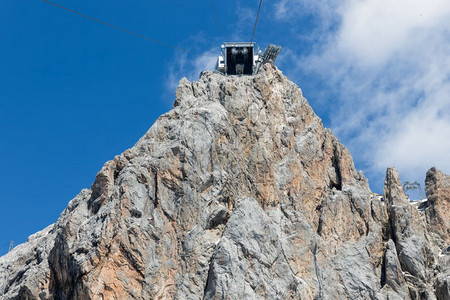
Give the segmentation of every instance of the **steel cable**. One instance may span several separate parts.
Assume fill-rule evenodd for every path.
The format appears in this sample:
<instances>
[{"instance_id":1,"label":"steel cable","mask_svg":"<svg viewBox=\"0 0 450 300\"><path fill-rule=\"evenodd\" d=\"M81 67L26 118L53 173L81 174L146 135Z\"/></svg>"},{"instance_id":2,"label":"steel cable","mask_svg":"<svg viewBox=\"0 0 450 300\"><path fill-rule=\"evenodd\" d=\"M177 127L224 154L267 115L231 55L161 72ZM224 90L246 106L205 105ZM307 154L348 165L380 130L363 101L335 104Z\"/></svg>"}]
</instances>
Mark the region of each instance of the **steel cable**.
<instances>
[{"instance_id":1,"label":"steel cable","mask_svg":"<svg viewBox=\"0 0 450 300\"><path fill-rule=\"evenodd\" d=\"M113 28L119 30L123 32L128 33L143 39L159 44L163 46L171 48L175 50L188 51L188 50L177 47L160 41L155 39L150 38L146 36L130 31L114 25L105 22L94 18L83 14L74 10L70 9L60 5L47 0L42 0L42 1L57 7L73 13L83 17L99 23Z\"/></svg>"},{"instance_id":2,"label":"steel cable","mask_svg":"<svg viewBox=\"0 0 450 300\"><path fill-rule=\"evenodd\" d=\"M211 7L213 11L220 28L221 31L224 38L226 38L224 27L220 20L220 19L214 6L212 0L209 0L210 4Z\"/></svg>"},{"instance_id":3,"label":"steel cable","mask_svg":"<svg viewBox=\"0 0 450 300\"><path fill-rule=\"evenodd\" d=\"M257 16L255 22L253 31L251 39L251 42L253 42L254 36L256 29L257 24L260 12L262 4L262 0L260 0L259 6L258 9Z\"/></svg>"}]
</instances>

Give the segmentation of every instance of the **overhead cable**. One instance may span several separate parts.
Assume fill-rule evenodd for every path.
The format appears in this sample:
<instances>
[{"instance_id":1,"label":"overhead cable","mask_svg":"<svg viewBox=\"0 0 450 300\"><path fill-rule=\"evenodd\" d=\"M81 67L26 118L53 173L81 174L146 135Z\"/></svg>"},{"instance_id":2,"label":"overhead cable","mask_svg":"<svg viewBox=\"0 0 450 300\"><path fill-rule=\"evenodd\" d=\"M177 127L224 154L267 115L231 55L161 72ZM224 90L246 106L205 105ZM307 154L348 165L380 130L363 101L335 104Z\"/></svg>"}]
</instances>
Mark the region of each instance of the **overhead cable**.
<instances>
[{"instance_id":1,"label":"overhead cable","mask_svg":"<svg viewBox=\"0 0 450 300\"><path fill-rule=\"evenodd\" d=\"M262 0L260 0L260 1L257 14L255 22L253 31L251 39L251 42L253 42L254 36L256 29L257 24L260 12L262 4Z\"/></svg>"},{"instance_id":2,"label":"overhead cable","mask_svg":"<svg viewBox=\"0 0 450 300\"><path fill-rule=\"evenodd\" d=\"M167 47L171 48L175 50L187 51L187 50L171 45L155 39L150 38L146 36L130 31L114 25L105 22L94 18L83 14L74 10L70 9L60 5L47 0L41 0L47 3L57 7L73 13L101 24L108 26L126 33L128 33L138 37L161 45Z\"/></svg>"},{"instance_id":3,"label":"overhead cable","mask_svg":"<svg viewBox=\"0 0 450 300\"><path fill-rule=\"evenodd\" d=\"M219 26L221 31L224 38L226 37L224 28L223 24L222 24L213 4L212 0L209 0L210 4L211 7L214 13Z\"/></svg>"}]
</instances>

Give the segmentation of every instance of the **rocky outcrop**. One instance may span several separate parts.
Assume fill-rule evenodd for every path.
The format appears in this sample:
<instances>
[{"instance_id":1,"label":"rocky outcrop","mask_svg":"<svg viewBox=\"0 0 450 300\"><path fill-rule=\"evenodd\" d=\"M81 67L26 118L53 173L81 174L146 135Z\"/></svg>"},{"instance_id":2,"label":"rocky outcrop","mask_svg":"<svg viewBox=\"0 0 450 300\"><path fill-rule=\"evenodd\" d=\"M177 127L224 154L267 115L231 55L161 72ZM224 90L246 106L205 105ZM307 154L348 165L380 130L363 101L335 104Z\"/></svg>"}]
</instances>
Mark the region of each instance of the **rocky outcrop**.
<instances>
[{"instance_id":1,"label":"rocky outcrop","mask_svg":"<svg viewBox=\"0 0 450 300\"><path fill-rule=\"evenodd\" d=\"M10 252L0 258L0 299L45 299L50 297L49 290L49 277L50 273L48 257L50 251L54 245L55 233L53 230L53 224L43 230L34 234L28 238L26 243L17 246Z\"/></svg>"},{"instance_id":2,"label":"rocky outcrop","mask_svg":"<svg viewBox=\"0 0 450 300\"><path fill-rule=\"evenodd\" d=\"M70 202L56 223L33 237L0 259L0 296L6 299L417 299L446 299L448 292L448 256L442 247L449 238L444 229L425 220L434 213L445 219L444 179L430 179L437 187L426 188L436 195L433 212L421 214L405 199L396 170L389 169L386 176L385 201L373 196L362 173L357 171L347 150L313 112L299 88L272 65L265 64L258 75L238 77L203 72L198 82L181 81L176 93L174 109L160 117L135 146L105 164L98 174L90 190L84 190ZM442 241L439 245L430 235L434 231Z\"/></svg>"},{"instance_id":3,"label":"rocky outcrop","mask_svg":"<svg viewBox=\"0 0 450 300\"><path fill-rule=\"evenodd\" d=\"M450 177L433 167L427 172L425 184L428 202L426 204L426 219L429 231L434 234L434 238L440 246L450 245Z\"/></svg>"},{"instance_id":4,"label":"rocky outcrop","mask_svg":"<svg viewBox=\"0 0 450 300\"><path fill-rule=\"evenodd\" d=\"M385 183L384 196L387 206L389 216L390 236L395 242L398 258L406 280L412 299L434 299L432 286L434 273L435 257L432 250L432 244L429 239L426 229L425 224L419 214L418 210L411 205L403 191L397 170L391 168L387 170Z\"/></svg>"},{"instance_id":5,"label":"rocky outcrop","mask_svg":"<svg viewBox=\"0 0 450 300\"><path fill-rule=\"evenodd\" d=\"M437 260L437 265L436 269L437 277L435 285L436 293L438 299L450 299L450 176L444 174L440 171L433 167L427 172L425 181L426 191L428 201L424 204L424 209L427 227L432 239L437 246L439 253Z\"/></svg>"},{"instance_id":6,"label":"rocky outcrop","mask_svg":"<svg viewBox=\"0 0 450 300\"><path fill-rule=\"evenodd\" d=\"M383 294L389 299L408 299L409 293L400 263L394 242L390 239L387 244L382 271L382 276L381 281Z\"/></svg>"}]
</instances>

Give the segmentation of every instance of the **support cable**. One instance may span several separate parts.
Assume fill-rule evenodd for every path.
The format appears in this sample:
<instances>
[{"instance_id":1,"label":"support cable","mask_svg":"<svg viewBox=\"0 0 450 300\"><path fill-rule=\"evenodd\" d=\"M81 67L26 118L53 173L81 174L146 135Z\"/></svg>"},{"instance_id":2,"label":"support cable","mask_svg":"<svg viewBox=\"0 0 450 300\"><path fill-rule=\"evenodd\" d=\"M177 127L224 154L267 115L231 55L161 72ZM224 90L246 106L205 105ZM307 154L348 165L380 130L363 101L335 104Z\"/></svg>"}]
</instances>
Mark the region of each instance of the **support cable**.
<instances>
[{"instance_id":1,"label":"support cable","mask_svg":"<svg viewBox=\"0 0 450 300\"><path fill-rule=\"evenodd\" d=\"M253 31L251 39L251 42L253 42L254 36L256 29L257 24L260 12L262 4L262 0L260 0L259 6L256 19L255 22Z\"/></svg>"},{"instance_id":2,"label":"support cable","mask_svg":"<svg viewBox=\"0 0 450 300\"><path fill-rule=\"evenodd\" d=\"M220 19L214 6L212 0L209 0L210 5L213 11L216 18L218 24L222 33L222 36L225 38L226 37L224 27L221 21L220 20Z\"/></svg>"},{"instance_id":3,"label":"support cable","mask_svg":"<svg viewBox=\"0 0 450 300\"><path fill-rule=\"evenodd\" d=\"M96 22L113 28L120 31L131 34L140 38L143 39L159 44L163 46L171 48L175 50L179 50L187 52L187 50L165 43L155 39L150 38L140 34L130 31L114 25L105 22L94 18L83 14L74 10L70 9L60 5L47 0L42 0L42 1L57 7L65 10L71 12L80 16Z\"/></svg>"}]
</instances>

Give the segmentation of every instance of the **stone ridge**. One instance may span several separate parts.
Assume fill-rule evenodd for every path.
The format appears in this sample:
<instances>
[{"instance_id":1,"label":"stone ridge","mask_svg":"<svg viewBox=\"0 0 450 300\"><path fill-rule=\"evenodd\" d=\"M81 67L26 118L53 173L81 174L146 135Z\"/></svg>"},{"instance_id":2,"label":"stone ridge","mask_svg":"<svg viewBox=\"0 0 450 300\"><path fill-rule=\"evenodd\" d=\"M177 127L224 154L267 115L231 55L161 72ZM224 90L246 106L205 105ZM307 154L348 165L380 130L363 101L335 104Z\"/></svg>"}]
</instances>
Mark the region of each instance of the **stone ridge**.
<instances>
[{"instance_id":1,"label":"stone ridge","mask_svg":"<svg viewBox=\"0 0 450 300\"><path fill-rule=\"evenodd\" d=\"M418 210L406 201L396 169L387 169L384 200L373 195L363 174L355 169L351 155L314 113L300 89L271 64L266 64L256 76L225 76L211 72L203 72L198 82L180 81L173 110L161 116L135 146L105 164L89 190L83 190L70 202L57 221L0 259L0 299L449 299L449 228L448 223L449 177L432 168L427 175L426 191L431 200Z\"/></svg>"}]
</instances>

